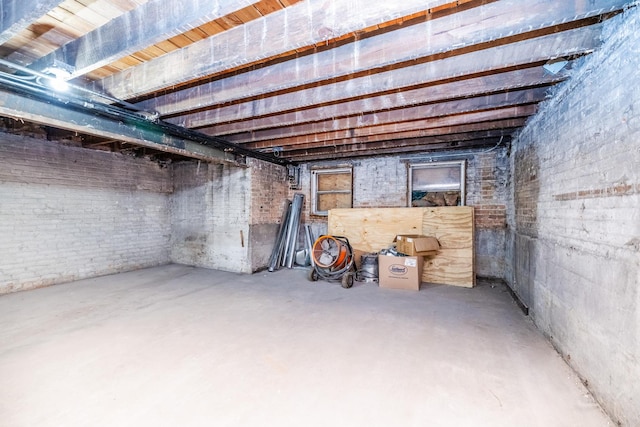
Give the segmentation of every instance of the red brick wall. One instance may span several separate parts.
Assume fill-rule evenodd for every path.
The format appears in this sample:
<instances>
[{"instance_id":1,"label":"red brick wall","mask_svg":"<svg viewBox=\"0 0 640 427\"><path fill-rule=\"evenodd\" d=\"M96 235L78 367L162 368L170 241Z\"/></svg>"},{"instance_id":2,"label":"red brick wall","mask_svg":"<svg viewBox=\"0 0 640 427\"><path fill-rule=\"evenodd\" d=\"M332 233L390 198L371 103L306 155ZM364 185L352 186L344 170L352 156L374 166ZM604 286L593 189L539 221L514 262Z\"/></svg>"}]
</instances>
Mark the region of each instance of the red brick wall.
<instances>
[{"instance_id":1,"label":"red brick wall","mask_svg":"<svg viewBox=\"0 0 640 427\"><path fill-rule=\"evenodd\" d=\"M506 225L506 205L495 204L495 205L488 204L484 205L475 205L475 221L476 229L503 229Z\"/></svg>"},{"instance_id":2,"label":"red brick wall","mask_svg":"<svg viewBox=\"0 0 640 427\"><path fill-rule=\"evenodd\" d=\"M506 229L506 205L509 197L508 192L508 180L509 160L505 149L481 152L478 153L468 161L467 184L467 205L474 206L475 210L475 223L476 229Z\"/></svg>"},{"instance_id":3,"label":"red brick wall","mask_svg":"<svg viewBox=\"0 0 640 427\"><path fill-rule=\"evenodd\" d=\"M285 167L253 159L249 160L251 171L251 224L270 224L279 223L282 217L284 200L291 197L289 194L289 187L287 181L287 171Z\"/></svg>"}]
</instances>

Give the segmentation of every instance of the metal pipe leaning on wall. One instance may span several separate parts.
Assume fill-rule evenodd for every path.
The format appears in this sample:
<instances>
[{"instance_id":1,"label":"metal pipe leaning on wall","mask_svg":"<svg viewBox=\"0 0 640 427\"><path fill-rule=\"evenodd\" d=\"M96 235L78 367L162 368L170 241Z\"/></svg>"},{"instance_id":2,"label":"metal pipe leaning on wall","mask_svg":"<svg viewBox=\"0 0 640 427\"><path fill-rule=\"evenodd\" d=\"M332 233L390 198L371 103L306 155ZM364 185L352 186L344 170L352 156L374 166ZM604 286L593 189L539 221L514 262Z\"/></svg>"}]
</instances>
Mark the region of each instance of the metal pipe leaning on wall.
<instances>
[{"instance_id":1,"label":"metal pipe leaning on wall","mask_svg":"<svg viewBox=\"0 0 640 427\"><path fill-rule=\"evenodd\" d=\"M315 262L313 258L312 251L313 253L313 243L314 241L312 232L310 224L306 224L305 227L305 234L306 248L308 252L310 260L311 266L313 269L315 266Z\"/></svg>"},{"instance_id":2,"label":"metal pipe leaning on wall","mask_svg":"<svg viewBox=\"0 0 640 427\"><path fill-rule=\"evenodd\" d=\"M293 263L297 241L304 198L304 195L300 193L295 193L292 205L292 215L289 222L288 238L287 241L285 263L282 265L288 268L293 268Z\"/></svg>"},{"instance_id":3,"label":"metal pipe leaning on wall","mask_svg":"<svg viewBox=\"0 0 640 427\"><path fill-rule=\"evenodd\" d=\"M296 193L292 202L288 200L285 203L283 216L270 259L268 269L271 272L275 271L282 267L292 268L295 256L303 204L304 200L304 195L300 193Z\"/></svg>"},{"instance_id":4,"label":"metal pipe leaning on wall","mask_svg":"<svg viewBox=\"0 0 640 427\"><path fill-rule=\"evenodd\" d=\"M270 258L268 267L268 271L272 272L276 270L280 264L281 260L281 256L284 248L284 237L286 232L286 228L290 214L291 210L291 200L285 200L283 214L278 232L272 253Z\"/></svg>"}]
</instances>

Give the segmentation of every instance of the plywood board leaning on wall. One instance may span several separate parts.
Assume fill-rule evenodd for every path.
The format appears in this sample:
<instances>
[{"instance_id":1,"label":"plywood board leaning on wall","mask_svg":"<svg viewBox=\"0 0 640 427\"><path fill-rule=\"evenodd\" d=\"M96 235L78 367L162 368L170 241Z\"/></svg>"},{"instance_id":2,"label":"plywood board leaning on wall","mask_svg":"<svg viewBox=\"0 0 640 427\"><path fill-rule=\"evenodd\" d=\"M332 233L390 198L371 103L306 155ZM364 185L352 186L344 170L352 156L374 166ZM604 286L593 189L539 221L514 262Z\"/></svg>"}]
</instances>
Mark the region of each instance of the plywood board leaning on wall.
<instances>
[{"instance_id":1,"label":"plywood board leaning on wall","mask_svg":"<svg viewBox=\"0 0 640 427\"><path fill-rule=\"evenodd\" d=\"M474 214L473 207L461 207L423 208L422 234L436 237L440 243L441 248L435 256L426 257L422 277L423 281L431 283L441 283L472 288L475 284L474 253Z\"/></svg>"},{"instance_id":2,"label":"plywood board leaning on wall","mask_svg":"<svg viewBox=\"0 0 640 427\"><path fill-rule=\"evenodd\" d=\"M388 248L397 234L421 234L423 218L423 209L419 208L355 208L351 209L333 209L329 211L328 224L328 234L347 237L353 248L369 252L377 252L384 248Z\"/></svg>"},{"instance_id":3,"label":"plywood board leaning on wall","mask_svg":"<svg viewBox=\"0 0 640 427\"><path fill-rule=\"evenodd\" d=\"M473 207L411 208L371 208L333 209L329 211L328 234L347 237L354 249L370 252L377 252L390 246L397 234L420 234L437 237L442 249L435 255L426 257L422 280L426 282L468 287L473 287L475 283L473 236Z\"/></svg>"}]
</instances>

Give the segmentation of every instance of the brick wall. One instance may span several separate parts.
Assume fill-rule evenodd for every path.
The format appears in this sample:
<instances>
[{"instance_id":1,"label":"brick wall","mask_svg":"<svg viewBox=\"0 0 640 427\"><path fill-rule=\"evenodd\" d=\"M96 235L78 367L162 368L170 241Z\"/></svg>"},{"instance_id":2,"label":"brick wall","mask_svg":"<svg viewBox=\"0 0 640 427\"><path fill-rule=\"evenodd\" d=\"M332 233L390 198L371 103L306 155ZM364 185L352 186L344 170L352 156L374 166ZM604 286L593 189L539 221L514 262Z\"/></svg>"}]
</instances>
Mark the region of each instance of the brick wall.
<instances>
[{"instance_id":1,"label":"brick wall","mask_svg":"<svg viewBox=\"0 0 640 427\"><path fill-rule=\"evenodd\" d=\"M408 206L407 198L408 194L408 173L407 164L396 157L381 157L383 158L358 160L353 163L353 191L353 206L357 208L374 207L404 207Z\"/></svg>"},{"instance_id":2,"label":"brick wall","mask_svg":"<svg viewBox=\"0 0 640 427\"><path fill-rule=\"evenodd\" d=\"M467 186L467 205L474 206L475 222L475 244L476 266L477 275L486 277L505 278L506 259L506 216L507 206L510 201L510 172L509 151L502 147L497 149L480 151L468 159Z\"/></svg>"},{"instance_id":3,"label":"brick wall","mask_svg":"<svg viewBox=\"0 0 640 427\"><path fill-rule=\"evenodd\" d=\"M467 204L474 206L476 229L506 229L506 204L509 198L509 160L506 149L502 148L501 150L480 153L472 157L469 161L470 172L467 176L467 184L469 188L467 199Z\"/></svg>"},{"instance_id":4,"label":"brick wall","mask_svg":"<svg viewBox=\"0 0 640 427\"><path fill-rule=\"evenodd\" d=\"M0 293L32 288L89 277L167 263L169 259L169 214L167 194L172 190L169 172L152 162L109 153L64 146L57 143L0 133Z\"/></svg>"},{"instance_id":5,"label":"brick wall","mask_svg":"<svg viewBox=\"0 0 640 427\"><path fill-rule=\"evenodd\" d=\"M283 202L286 198L290 198L290 193L287 178L287 171L286 167L281 166L254 159L248 159L251 175L251 201L252 205L251 214L251 224L271 224L280 222L282 215Z\"/></svg>"},{"instance_id":6,"label":"brick wall","mask_svg":"<svg viewBox=\"0 0 640 427\"><path fill-rule=\"evenodd\" d=\"M640 11L636 8L607 22L603 47L589 57L527 126L513 145L512 168L514 177L513 196L514 204L508 213L509 234L507 275L512 287L529 307L534 321L583 379L615 421L628 426L640 425L640 384L636 379L640 377L640 212L640 44L637 34L640 23Z\"/></svg>"},{"instance_id":7,"label":"brick wall","mask_svg":"<svg viewBox=\"0 0 640 427\"><path fill-rule=\"evenodd\" d=\"M283 214L285 200L292 200L288 184L286 167L257 160L251 158L248 162L250 167L251 189L249 236L250 241L249 254L251 266L251 272L267 268Z\"/></svg>"},{"instance_id":8,"label":"brick wall","mask_svg":"<svg viewBox=\"0 0 640 427\"><path fill-rule=\"evenodd\" d=\"M479 276L488 277L505 278L506 207L511 197L509 190L509 161L508 150L503 147L493 149L462 152L443 152L429 155L423 154L356 159L349 161L331 161L302 165L302 191L308 202L310 195L311 167L332 167L353 166L353 207L407 207L408 163L431 160L437 161L467 160L466 195L467 205L476 207L476 271ZM311 223L315 235L327 233L326 218L310 215L310 204L306 202L304 220Z\"/></svg>"}]
</instances>

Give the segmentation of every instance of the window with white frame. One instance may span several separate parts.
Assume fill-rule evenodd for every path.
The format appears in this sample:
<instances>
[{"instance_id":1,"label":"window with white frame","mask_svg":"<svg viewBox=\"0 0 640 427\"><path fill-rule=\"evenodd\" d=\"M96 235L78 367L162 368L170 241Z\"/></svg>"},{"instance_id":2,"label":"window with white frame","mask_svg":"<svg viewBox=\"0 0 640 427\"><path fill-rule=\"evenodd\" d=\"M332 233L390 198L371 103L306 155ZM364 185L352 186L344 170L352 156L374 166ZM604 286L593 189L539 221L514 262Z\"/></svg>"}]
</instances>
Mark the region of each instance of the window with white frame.
<instances>
[{"instance_id":1,"label":"window with white frame","mask_svg":"<svg viewBox=\"0 0 640 427\"><path fill-rule=\"evenodd\" d=\"M466 164L464 160L461 161L436 162L409 164L409 206L414 207L453 206L460 206L465 205L465 168Z\"/></svg>"},{"instance_id":2,"label":"window with white frame","mask_svg":"<svg viewBox=\"0 0 640 427\"><path fill-rule=\"evenodd\" d=\"M352 208L352 168L348 167L343 168L323 169L311 170L311 182L312 214L327 216L330 209L339 208Z\"/></svg>"}]
</instances>

